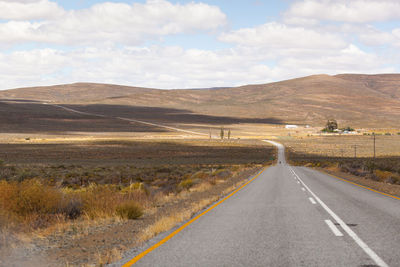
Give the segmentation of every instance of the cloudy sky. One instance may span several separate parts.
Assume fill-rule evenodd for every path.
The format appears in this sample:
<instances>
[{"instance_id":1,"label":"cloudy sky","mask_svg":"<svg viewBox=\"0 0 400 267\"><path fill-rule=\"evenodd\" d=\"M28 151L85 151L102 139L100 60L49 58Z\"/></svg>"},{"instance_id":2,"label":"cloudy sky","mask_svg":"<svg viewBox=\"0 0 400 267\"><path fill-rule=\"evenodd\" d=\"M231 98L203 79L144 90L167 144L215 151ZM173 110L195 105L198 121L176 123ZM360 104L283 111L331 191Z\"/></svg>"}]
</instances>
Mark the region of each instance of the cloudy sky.
<instances>
[{"instance_id":1,"label":"cloudy sky","mask_svg":"<svg viewBox=\"0 0 400 267\"><path fill-rule=\"evenodd\" d=\"M198 88L241 85L252 83L264 83L313 74L362 73L392 73L400 71L400 0L390 0L243 0L145 0L141 1L119 0L112 1L90 0L0 0L0 89L79 82L95 82L159 88Z\"/></svg>"}]
</instances>

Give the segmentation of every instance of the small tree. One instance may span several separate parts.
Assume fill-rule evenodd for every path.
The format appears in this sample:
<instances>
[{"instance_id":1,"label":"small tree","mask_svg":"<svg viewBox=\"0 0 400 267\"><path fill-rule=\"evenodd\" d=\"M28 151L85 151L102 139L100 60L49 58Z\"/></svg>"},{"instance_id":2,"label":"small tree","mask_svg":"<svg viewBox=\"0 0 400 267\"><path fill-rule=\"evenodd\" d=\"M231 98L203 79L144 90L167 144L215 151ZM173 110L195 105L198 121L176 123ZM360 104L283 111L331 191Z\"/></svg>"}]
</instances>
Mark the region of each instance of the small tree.
<instances>
[{"instance_id":1,"label":"small tree","mask_svg":"<svg viewBox=\"0 0 400 267\"><path fill-rule=\"evenodd\" d=\"M338 130L338 125L336 120L332 119L329 119L327 122L326 127L321 131L328 132L334 132L337 128Z\"/></svg>"},{"instance_id":2,"label":"small tree","mask_svg":"<svg viewBox=\"0 0 400 267\"><path fill-rule=\"evenodd\" d=\"M228 131L228 140L230 140L231 134L230 128Z\"/></svg>"},{"instance_id":3,"label":"small tree","mask_svg":"<svg viewBox=\"0 0 400 267\"><path fill-rule=\"evenodd\" d=\"M224 137L224 129L222 126L221 128L220 135L222 141Z\"/></svg>"}]
</instances>

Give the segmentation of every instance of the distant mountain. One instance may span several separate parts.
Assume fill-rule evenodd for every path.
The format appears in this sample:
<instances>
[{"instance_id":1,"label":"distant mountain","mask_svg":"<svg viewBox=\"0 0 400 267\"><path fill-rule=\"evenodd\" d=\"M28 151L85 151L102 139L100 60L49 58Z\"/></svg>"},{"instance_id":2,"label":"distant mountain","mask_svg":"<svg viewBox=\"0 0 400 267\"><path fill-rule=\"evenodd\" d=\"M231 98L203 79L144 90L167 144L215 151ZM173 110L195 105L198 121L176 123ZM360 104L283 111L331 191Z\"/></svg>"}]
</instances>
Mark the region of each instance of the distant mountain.
<instances>
[{"instance_id":1,"label":"distant mountain","mask_svg":"<svg viewBox=\"0 0 400 267\"><path fill-rule=\"evenodd\" d=\"M232 88L176 90L163 90L103 84L81 83L43 87L34 87L0 91L0 99L26 99L68 104L103 104L171 108L191 111L198 114L218 116L226 116L246 118L273 118L290 124L300 124L323 125L328 118L336 118L341 126L348 125L358 127L397 127L400 120L400 74L363 75L359 74L342 74L333 76L325 75L316 75L273 83L241 86Z\"/></svg>"}]
</instances>

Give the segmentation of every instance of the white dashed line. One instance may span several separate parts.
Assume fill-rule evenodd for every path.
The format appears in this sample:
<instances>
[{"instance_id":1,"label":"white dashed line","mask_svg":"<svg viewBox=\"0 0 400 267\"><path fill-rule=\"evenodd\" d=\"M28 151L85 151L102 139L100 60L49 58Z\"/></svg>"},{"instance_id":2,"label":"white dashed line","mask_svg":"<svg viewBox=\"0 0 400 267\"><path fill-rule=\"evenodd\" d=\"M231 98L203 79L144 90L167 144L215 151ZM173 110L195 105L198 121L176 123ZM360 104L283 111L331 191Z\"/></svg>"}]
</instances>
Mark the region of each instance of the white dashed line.
<instances>
[{"instance_id":1,"label":"white dashed line","mask_svg":"<svg viewBox=\"0 0 400 267\"><path fill-rule=\"evenodd\" d=\"M343 235L340 231L333 223L331 220L325 220L325 222L329 227L335 235L336 236L343 236Z\"/></svg>"},{"instance_id":2,"label":"white dashed line","mask_svg":"<svg viewBox=\"0 0 400 267\"><path fill-rule=\"evenodd\" d=\"M313 204L317 204L313 198L311 197L309 197L310 202Z\"/></svg>"},{"instance_id":3,"label":"white dashed line","mask_svg":"<svg viewBox=\"0 0 400 267\"><path fill-rule=\"evenodd\" d=\"M341 218L337 215L308 187L296 173L297 178L300 180L303 185L315 199L327 212L341 227L364 251L378 266L384 267L388 267L388 265L357 235Z\"/></svg>"}]
</instances>

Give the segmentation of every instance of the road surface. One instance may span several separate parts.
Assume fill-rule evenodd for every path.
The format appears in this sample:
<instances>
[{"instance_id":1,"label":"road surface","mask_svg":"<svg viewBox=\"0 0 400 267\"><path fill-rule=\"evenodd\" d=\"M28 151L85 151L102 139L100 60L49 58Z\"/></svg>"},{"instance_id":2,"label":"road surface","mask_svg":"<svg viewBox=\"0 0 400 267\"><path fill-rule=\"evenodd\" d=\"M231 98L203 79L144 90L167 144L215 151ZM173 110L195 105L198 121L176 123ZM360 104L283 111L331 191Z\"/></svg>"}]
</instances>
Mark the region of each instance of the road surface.
<instances>
[{"instance_id":1,"label":"road surface","mask_svg":"<svg viewBox=\"0 0 400 267\"><path fill-rule=\"evenodd\" d=\"M278 164L267 169L249 184L225 201L194 221L170 239L150 252L143 247L142 257L136 262L134 266L366 266L400 266L400 201L354 185L305 167L293 167L286 164L283 146L274 143L279 149ZM136 255L130 255L124 262L131 260Z\"/></svg>"}]
</instances>

